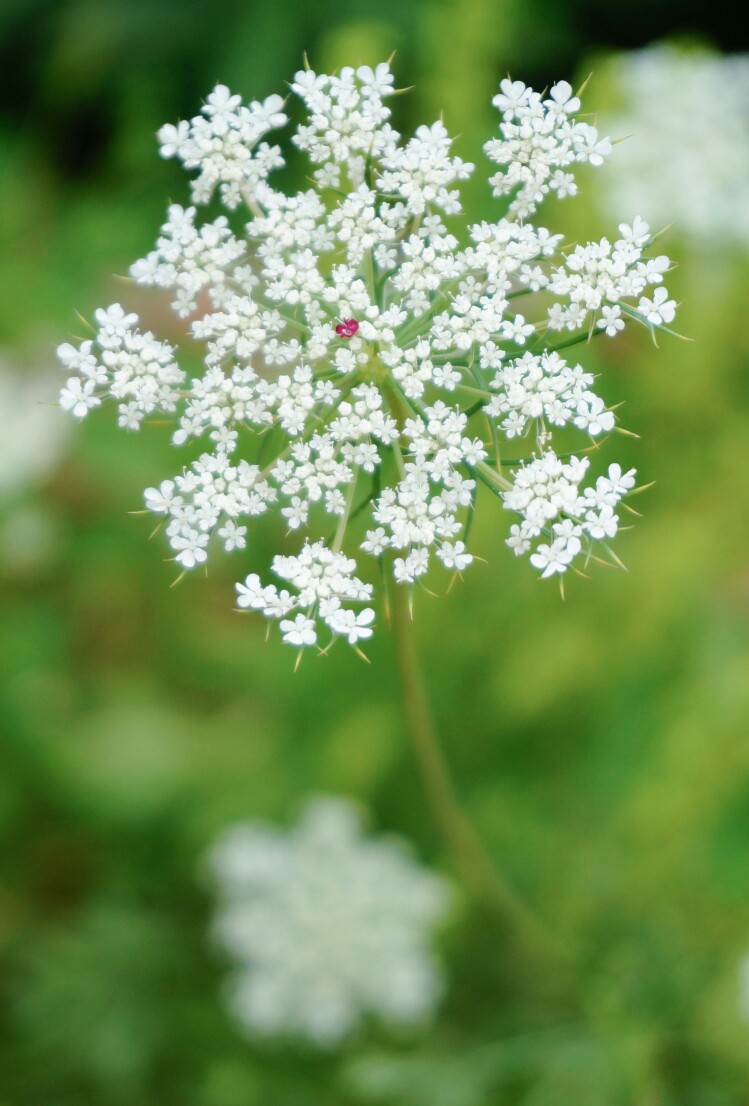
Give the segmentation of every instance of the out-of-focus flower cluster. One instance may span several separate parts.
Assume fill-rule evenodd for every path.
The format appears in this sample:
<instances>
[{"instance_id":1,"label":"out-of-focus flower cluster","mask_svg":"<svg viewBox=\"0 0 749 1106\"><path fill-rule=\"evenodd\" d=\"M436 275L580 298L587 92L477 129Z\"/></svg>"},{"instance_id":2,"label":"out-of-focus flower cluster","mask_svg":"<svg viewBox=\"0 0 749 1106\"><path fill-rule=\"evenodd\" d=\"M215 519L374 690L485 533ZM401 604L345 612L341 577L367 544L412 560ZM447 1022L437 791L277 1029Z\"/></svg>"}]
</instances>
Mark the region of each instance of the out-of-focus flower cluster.
<instances>
[{"instance_id":1,"label":"out-of-focus flower cluster","mask_svg":"<svg viewBox=\"0 0 749 1106\"><path fill-rule=\"evenodd\" d=\"M48 372L15 368L0 359L0 410L9 413L0 443L0 502L45 478L60 460L69 437L69 426L56 407L50 403L50 391L53 381Z\"/></svg>"},{"instance_id":2,"label":"out-of-focus flower cluster","mask_svg":"<svg viewBox=\"0 0 749 1106\"><path fill-rule=\"evenodd\" d=\"M219 943L238 964L229 994L232 1011L250 1033L262 1036L289 1034L305 1037L322 1046L334 1046L357 1027L363 1017L372 1014L399 1025L414 1025L430 1017L442 990L440 969L427 944L432 930L445 913L449 898L446 883L413 862L401 840L364 838L357 808L346 800L321 797L308 802L297 825L286 833L254 824L239 824L227 830L210 856L210 870L220 898L214 930Z\"/></svg>"},{"instance_id":3,"label":"out-of-focus flower cluster","mask_svg":"<svg viewBox=\"0 0 749 1106\"><path fill-rule=\"evenodd\" d=\"M475 168L454 155L443 123L420 127L406 143L390 124L391 71L383 64L327 75L299 71L291 86L307 113L291 140L310 159L314 185L290 196L272 187L268 175L284 161L264 136L287 121L279 96L246 106L223 85L215 88L198 118L161 129L161 153L196 171L191 207L171 206L154 251L131 268L138 283L172 290L176 310L205 349L205 372L188 379L170 345L138 329L138 319L117 304L96 313L96 337L58 352L70 375L60 402L78 418L111 397L123 428L135 430L151 414L174 418L174 443L205 442L205 451L179 474L146 491L146 507L163 517L177 564L188 570L206 561L211 544L243 550L252 518L278 514L291 532L308 535L298 551L276 555L271 566L280 586L253 571L238 587L238 604L279 622L284 641L299 647L341 637L354 645L373 634L372 585L360 578L355 551L381 559L397 587L417 584L435 560L451 571L465 570L474 558L465 546L479 481L520 519L509 541L548 577L595 555L596 544L617 534L620 499L633 487L633 475L614 466L590 488L581 486L588 465L576 456L562 461L551 448L552 431L570 426L593 440L613 430L615 417L594 390L594 376L561 352L597 333L614 337L632 320L652 328L670 325L676 308L662 284L668 258L645 256L652 242L648 226L637 217L614 238L563 249L562 236L530 221L545 196L575 193L574 167L600 164L611 148L592 125L577 118L581 103L564 81L544 96L506 79L493 102L500 112L499 136L485 143L486 155L499 169L489 178L499 208L497 221L467 225L460 240L450 228L461 211L459 185ZM231 215L201 220L199 208L217 192ZM504 439L529 441L527 457L504 460Z\"/></svg>"},{"instance_id":4,"label":"out-of-focus flower cluster","mask_svg":"<svg viewBox=\"0 0 749 1106\"><path fill-rule=\"evenodd\" d=\"M634 207L659 228L674 223L676 231L709 248L749 245L749 55L724 56L701 50L685 50L662 43L640 51L623 53L614 59L610 68L619 111L606 121L611 132L626 138L617 149L617 168L602 175L602 184L608 213Z\"/></svg>"},{"instance_id":5,"label":"out-of-focus flower cluster","mask_svg":"<svg viewBox=\"0 0 749 1106\"><path fill-rule=\"evenodd\" d=\"M8 415L0 445L0 573L37 573L54 557L59 536L53 516L34 493L49 479L62 459L70 437L70 424L50 400L55 381L49 370L37 366L17 367L9 351L8 358L0 357L0 409Z\"/></svg>"}]
</instances>

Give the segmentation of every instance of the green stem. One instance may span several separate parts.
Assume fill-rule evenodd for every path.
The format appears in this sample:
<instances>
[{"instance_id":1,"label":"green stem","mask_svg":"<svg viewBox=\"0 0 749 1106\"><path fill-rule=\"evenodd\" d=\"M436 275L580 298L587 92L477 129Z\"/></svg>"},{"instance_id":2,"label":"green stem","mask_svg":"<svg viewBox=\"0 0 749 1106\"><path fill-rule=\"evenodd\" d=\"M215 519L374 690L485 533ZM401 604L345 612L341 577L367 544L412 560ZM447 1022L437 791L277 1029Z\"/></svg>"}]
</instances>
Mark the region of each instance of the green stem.
<instances>
[{"instance_id":1,"label":"green stem","mask_svg":"<svg viewBox=\"0 0 749 1106\"><path fill-rule=\"evenodd\" d=\"M338 524L332 548L333 552L339 552L341 548L345 534L347 524L350 518L357 482L358 474L358 470L355 470L352 477L347 494L345 507Z\"/></svg>"},{"instance_id":2,"label":"green stem","mask_svg":"<svg viewBox=\"0 0 749 1106\"><path fill-rule=\"evenodd\" d=\"M600 328L596 328L591 331L588 329L578 333L572 337L554 346L550 346L543 350L544 353L552 353L585 342L589 342L597 335L605 332ZM543 352L539 350L535 352Z\"/></svg>"},{"instance_id":3,"label":"green stem","mask_svg":"<svg viewBox=\"0 0 749 1106\"><path fill-rule=\"evenodd\" d=\"M455 865L466 885L479 901L490 907L503 923L513 931L518 939L543 955L559 960L561 955L556 940L548 934L534 913L495 866L459 803L451 777L439 743L420 668L413 625L406 587L395 584L392 599L392 625L404 708L412 747L428 803Z\"/></svg>"}]
</instances>

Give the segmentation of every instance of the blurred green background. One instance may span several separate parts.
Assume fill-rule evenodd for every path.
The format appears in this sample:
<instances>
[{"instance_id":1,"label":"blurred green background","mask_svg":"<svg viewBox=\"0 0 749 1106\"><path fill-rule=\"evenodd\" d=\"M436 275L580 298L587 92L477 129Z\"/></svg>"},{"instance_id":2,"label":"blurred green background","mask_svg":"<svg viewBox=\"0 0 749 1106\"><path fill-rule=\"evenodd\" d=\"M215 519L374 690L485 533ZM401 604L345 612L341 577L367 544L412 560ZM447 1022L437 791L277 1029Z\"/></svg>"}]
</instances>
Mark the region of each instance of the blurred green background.
<instances>
[{"instance_id":1,"label":"blurred green background","mask_svg":"<svg viewBox=\"0 0 749 1106\"><path fill-rule=\"evenodd\" d=\"M568 580L565 601L502 545L508 520L487 502L474 527L478 563L446 598L417 600L418 631L439 724L466 806L500 867L572 950L577 1001L570 1006L547 971L477 910L466 906L441 938L450 988L435 1026L425 1035L400 1040L374 1029L331 1058L300 1048L250 1045L227 1019L220 996L225 967L206 940L212 902L199 877L199 860L224 825L249 815L285 823L311 790L355 795L372 809L374 825L411 837L424 860L450 870L421 794L403 731L391 641L380 632L368 667L343 648L292 673L293 654L230 609L237 562L227 558L170 590L174 572L138 510L143 489L177 468L166 430L148 428L136 438L116 431L108 409L74 432L53 469L0 483L0 1106L724 1106L749 1102L749 1025L741 1020L739 966L749 947L749 336L745 327L749 274L746 256L698 249L674 227L664 247L680 263L668 286L683 304L678 322L689 343L663 338L656 350L644 331L586 351L610 403L625 399L624 421L642 440L616 438L608 450L656 485L637 502L646 515L616 546L630 570ZM43 376L48 403L55 402L54 347L81 329L74 315L121 298L166 338L179 332L164 303L114 277L151 247L168 198L185 203L187 180L157 156L154 131L164 122L192 116L216 80L251 98L281 91L306 50L315 69L377 61L397 49L396 77L416 89L396 104L401 130L443 115L472 161L497 123L489 99L506 72L539 85L594 74L585 102L593 110L608 103L607 54L669 36L746 49L726 7L674 2L601 5L592 0L285 0L5 0L0 6L0 370ZM572 239L604 233L589 173L577 198L542 215ZM465 190L472 218L492 217L484 171ZM0 469L13 465L14 409L6 399ZM51 407L38 446L61 433L64 416Z\"/></svg>"}]
</instances>

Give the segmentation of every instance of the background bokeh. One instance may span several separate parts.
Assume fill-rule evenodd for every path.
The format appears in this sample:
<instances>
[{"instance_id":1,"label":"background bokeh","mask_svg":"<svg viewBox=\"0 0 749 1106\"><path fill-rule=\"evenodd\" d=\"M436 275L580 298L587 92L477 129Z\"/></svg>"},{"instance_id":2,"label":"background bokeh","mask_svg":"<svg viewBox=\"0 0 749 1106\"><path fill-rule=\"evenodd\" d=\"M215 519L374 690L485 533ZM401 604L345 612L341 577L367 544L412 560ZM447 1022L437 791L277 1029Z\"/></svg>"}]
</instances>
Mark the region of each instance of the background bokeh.
<instances>
[{"instance_id":1,"label":"background bokeh","mask_svg":"<svg viewBox=\"0 0 749 1106\"><path fill-rule=\"evenodd\" d=\"M636 0L625 7L586 0L284 0L5 0L0 6L0 359L2 418L0 461L0 1102L4 1106L738 1106L749 1101L749 1025L741 1019L740 965L749 948L749 352L747 252L693 242L684 228L672 227L664 247L680 263L668 286L682 303L678 323L689 342L637 333L589 348L586 363L604 372L603 392L641 439L616 439L617 453L656 485L637 502L646 516L616 547L630 568L567 581L565 600L504 548L506 520L487 508L475 523L476 552L484 557L445 598L418 597L418 630L436 715L466 805L500 867L572 950L577 1001L570 1007L548 972L489 918L466 906L441 936L450 988L436 1024L425 1034L396 1038L374 1028L331 1057L307 1048L251 1045L232 1026L221 1000L225 966L207 939L212 900L200 876L200 858L226 824L251 815L285 823L310 791L352 794L371 808L374 825L409 837L425 862L450 869L421 795L403 731L391 642L380 632L365 665L343 648L292 673L293 654L230 608L237 563L227 559L171 588L174 571L138 510L143 489L175 469L167 430L147 428L137 437L115 431L111 410L98 413L74 433L56 407L54 351L96 307L121 298L166 338L178 332L165 303L117 278L152 245L168 197L184 203L187 181L157 156L154 132L163 122L191 116L217 79L250 98L281 90L306 50L315 69L377 61L395 50L398 79L416 89L396 103L401 130L443 114L471 161L497 122L488 100L506 72L540 86L593 73L585 104L603 110L616 102L609 54L666 37L735 51L747 48L727 6ZM616 159L548 217L572 239L602 234L607 226L595 201ZM484 173L465 192L474 219L492 215ZM22 420L18 388L33 377Z\"/></svg>"}]
</instances>

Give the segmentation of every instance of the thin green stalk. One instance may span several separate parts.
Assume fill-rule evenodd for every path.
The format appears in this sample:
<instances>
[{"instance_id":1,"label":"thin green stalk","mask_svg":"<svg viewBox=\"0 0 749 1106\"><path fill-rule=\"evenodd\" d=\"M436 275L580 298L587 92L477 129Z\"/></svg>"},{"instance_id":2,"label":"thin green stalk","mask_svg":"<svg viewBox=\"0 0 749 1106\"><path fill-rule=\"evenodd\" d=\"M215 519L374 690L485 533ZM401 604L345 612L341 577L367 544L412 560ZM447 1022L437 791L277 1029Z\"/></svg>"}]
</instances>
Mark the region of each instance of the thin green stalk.
<instances>
[{"instance_id":1,"label":"thin green stalk","mask_svg":"<svg viewBox=\"0 0 749 1106\"><path fill-rule=\"evenodd\" d=\"M410 740L426 796L434 818L455 865L466 886L478 900L488 906L515 935L519 942L548 958L564 959L557 942L546 930L535 914L500 872L488 854L458 800L453 782L439 743L421 671L406 587L395 585L392 597L392 624L403 703Z\"/></svg>"},{"instance_id":2,"label":"thin green stalk","mask_svg":"<svg viewBox=\"0 0 749 1106\"><path fill-rule=\"evenodd\" d=\"M346 529L351 513L357 482L357 477L358 473L355 471L348 489L344 511L340 518L332 547L333 552L340 552Z\"/></svg>"}]
</instances>

